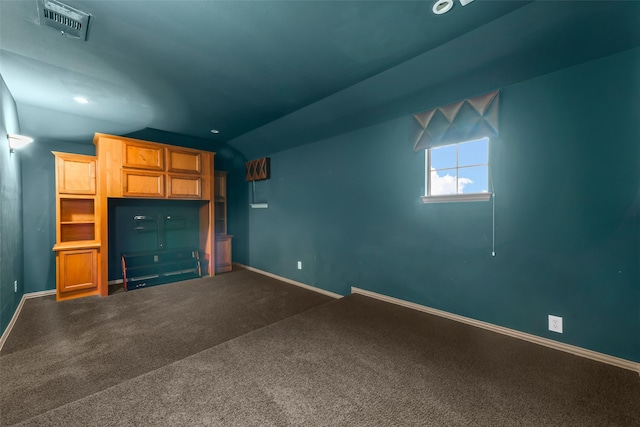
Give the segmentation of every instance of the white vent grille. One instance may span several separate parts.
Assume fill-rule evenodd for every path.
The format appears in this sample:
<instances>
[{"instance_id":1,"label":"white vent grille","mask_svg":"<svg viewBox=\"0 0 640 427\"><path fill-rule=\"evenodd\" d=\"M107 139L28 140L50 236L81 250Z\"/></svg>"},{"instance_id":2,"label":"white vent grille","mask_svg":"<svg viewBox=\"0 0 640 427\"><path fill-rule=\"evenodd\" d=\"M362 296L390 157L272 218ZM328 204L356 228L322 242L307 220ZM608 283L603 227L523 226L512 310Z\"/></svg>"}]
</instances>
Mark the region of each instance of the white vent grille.
<instances>
[{"instance_id":1,"label":"white vent grille","mask_svg":"<svg viewBox=\"0 0 640 427\"><path fill-rule=\"evenodd\" d=\"M88 13L79 10L55 0L39 0L39 8L40 24L52 27L62 32L67 35L78 38L82 40L86 40L87 31L90 17Z\"/></svg>"}]
</instances>

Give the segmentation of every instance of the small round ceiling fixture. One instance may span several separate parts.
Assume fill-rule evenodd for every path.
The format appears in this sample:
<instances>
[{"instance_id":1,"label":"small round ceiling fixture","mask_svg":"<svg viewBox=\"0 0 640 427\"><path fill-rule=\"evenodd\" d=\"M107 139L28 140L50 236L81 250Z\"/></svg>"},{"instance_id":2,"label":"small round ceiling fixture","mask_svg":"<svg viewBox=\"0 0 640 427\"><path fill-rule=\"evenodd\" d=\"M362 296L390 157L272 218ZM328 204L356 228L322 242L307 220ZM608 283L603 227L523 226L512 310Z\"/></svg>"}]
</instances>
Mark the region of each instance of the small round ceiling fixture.
<instances>
[{"instance_id":1,"label":"small round ceiling fixture","mask_svg":"<svg viewBox=\"0 0 640 427\"><path fill-rule=\"evenodd\" d=\"M219 134L220 132L219 130L215 129L211 129L211 133L214 134Z\"/></svg>"},{"instance_id":2,"label":"small round ceiling fixture","mask_svg":"<svg viewBox=\"0 0 640 427\"><path fill-rule=\"evenodd\" d=\"M455 0L437 0L434 4L432 8L433 13L439 15L443 14L449 11L453 7L454 1Z\"/></svg>"},{"instance_id":3,"label":"small round ceiling fixture","mask_svg":"<svg viewBox=\"0 0 640 427\"><path fill-rule=\"evenodd\" d=\"M87 98L81 96L77 96L73 98L77 103L84 104L88 104L89 102Z\"/></svg>"}]
</instances>

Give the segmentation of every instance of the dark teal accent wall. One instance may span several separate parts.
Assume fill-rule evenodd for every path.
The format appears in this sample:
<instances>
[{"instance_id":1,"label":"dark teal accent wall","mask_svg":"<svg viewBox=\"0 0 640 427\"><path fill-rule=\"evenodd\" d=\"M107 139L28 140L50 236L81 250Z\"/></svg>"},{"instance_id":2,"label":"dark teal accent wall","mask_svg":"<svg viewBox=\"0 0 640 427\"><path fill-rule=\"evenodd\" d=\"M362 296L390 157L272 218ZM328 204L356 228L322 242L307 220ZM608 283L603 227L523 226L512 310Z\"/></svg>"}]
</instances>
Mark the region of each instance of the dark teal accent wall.
<instances>
[{"instance_id":1,"label":"dark teal accent wall","mask_svg":"<svg viewBox=\"0 0 640 427\"><path fill-rule=\"evenodd\" d=\"M55 254L52 249L56 242L56 231L55 220L56 216L55 197L55 163L52 151L57 151L89 155L95 155L95 147L91 144L82 144L40 139L21 151L22 160L24 244L25 276L25 293L37 292L47 290L54 290L56 286L56 273Z\"/></svg>"},{"instance_id":2,"label":"dark teal accent wall","mask_svg":"<svg viewBox=\"0 0 640 427\"><path fill-rule=\"evenodd\" d=\"M271 179L266 182L269 208L249 210L249 265L343 295L353 286L634 361L640 361L640 143L640 48L502 88L500 138L492 139L490 151L495 189L496 256L492 258L492 204L486 202L423 205L419 197L424 191L424 153L413 153L411 117L399 119L271 155ZM547 314L563 316L565 333L561 335L547 331ZM303 270L296 270L297 260L303 261Z\"/></svg>"},{"instance_id":3,"label":"dark teal accent wall","mask_svg":"<svg viewBox=\"0 0 640 427\"><path fill-rule=\"evenodd\" d=\"M40 140L20 152L22 160L23 201L24 241L24 257L28 266L24 273L24 292L34 292L55 289L55 254L52 250L56 240L55 231L55 162L51 151L57 151L80 154L95 155L95 147L91 142L83 143L73 143L51 140ZM246 200L247 189L244 180L244 157L224 144L172 133L151 129L146 129L126 136L135 138L216 152L216 168L229 171L229 205L236 206L239 200ZM241 204L245 206L244 213L239 209L237 214L229 217L229 233L239 236L234 238L234 258L246 259L248 222L245 203Z\"/></svg>"},{"instance_id":4,"label":"dark teal accent wall","mask_svg":"<svg viewBox=\"0 0 640 427\"><path fill-rule=\"evenodd\" d=\"M8 148L7 133L20 133L16 105L11 94L0 75L0 238L0 334L4 333L24 293L24 285L22 255L22 201L21 197L22 187L20 176L21 165L20 161L21 153L10 153ZM17 293L14 289L14 283L17 279L18 283Z\"/></svg>"}]
</instances>

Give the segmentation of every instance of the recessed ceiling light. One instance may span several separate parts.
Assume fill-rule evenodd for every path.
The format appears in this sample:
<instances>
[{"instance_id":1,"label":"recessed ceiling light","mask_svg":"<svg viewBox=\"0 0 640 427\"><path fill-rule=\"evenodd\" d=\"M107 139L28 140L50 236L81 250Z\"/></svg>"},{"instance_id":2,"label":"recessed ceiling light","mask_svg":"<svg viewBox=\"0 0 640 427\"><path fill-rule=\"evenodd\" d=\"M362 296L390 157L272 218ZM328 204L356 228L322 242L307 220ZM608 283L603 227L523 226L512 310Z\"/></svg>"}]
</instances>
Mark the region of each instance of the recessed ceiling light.
<instances>
[{"instance_id":1,"label":"recessed ceiling light","mask_svg":"<svg viewBox=\"0 0 640 427\"><path fill-rule=\"evenodd\" d=\"M79 96L77 96L73 98L74 100L75 101L81 104L88 104L89 102L87 98Z\"/></svg>"},{"instance_id":2,"label":"recessed ceiling light","mask_svg":"<svg viewBox=\"0 0 640 427\"><path fill-rule=\"evenodd\" d=\"M449 11L453 6L453 0L439 0L434 3L434 4L432 8L433 13L436 14L443 14Z\"/></svg>"},{"instance_id":3,"label":"recessed ceiling light","mask_svg":"<svg viewBox=\"0 0 640 427\"><path fill-rule=\"evenodd\" d=\"M219 130L215 129L211 129L211 133L215 134L219 134L220 132Z\"/></svg>"}]
</instances>

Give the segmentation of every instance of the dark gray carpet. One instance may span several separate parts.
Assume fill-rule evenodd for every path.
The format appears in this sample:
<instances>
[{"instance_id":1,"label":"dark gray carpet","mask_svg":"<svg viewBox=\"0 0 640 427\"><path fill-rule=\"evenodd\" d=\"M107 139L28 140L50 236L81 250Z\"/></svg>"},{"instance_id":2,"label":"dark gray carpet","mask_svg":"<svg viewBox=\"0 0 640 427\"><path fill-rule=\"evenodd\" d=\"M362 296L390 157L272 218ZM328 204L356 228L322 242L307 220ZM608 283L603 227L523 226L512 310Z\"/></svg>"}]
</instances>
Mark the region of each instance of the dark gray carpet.
<instances>
[{"instance_id":1,"label":"dark gray carpet","mask_svg":"<svg viewBox=\"0 0 640 427\"><path fill-rule=\"evenodd\" d=\"M23 426L169 426L287 426L572 426L640 426L640 377L635 373L444 319L355 295L317 307L221 344L179 361L25 421Z\"/></svg>"},{"instance_id":2,"label":"dark gray carpet","mask_svg":"<svg viewBox=\"0 0 640 427\"><path fill-rule=\"evenodd\" d=\"M16 423L169 364L226 341L334 299L242 269L212 278L197 279L121 293L104 298L92 297L56 303L53 296L27 300L18 319L0 355L0 426Z\"/></svg>"}]
</instances>

